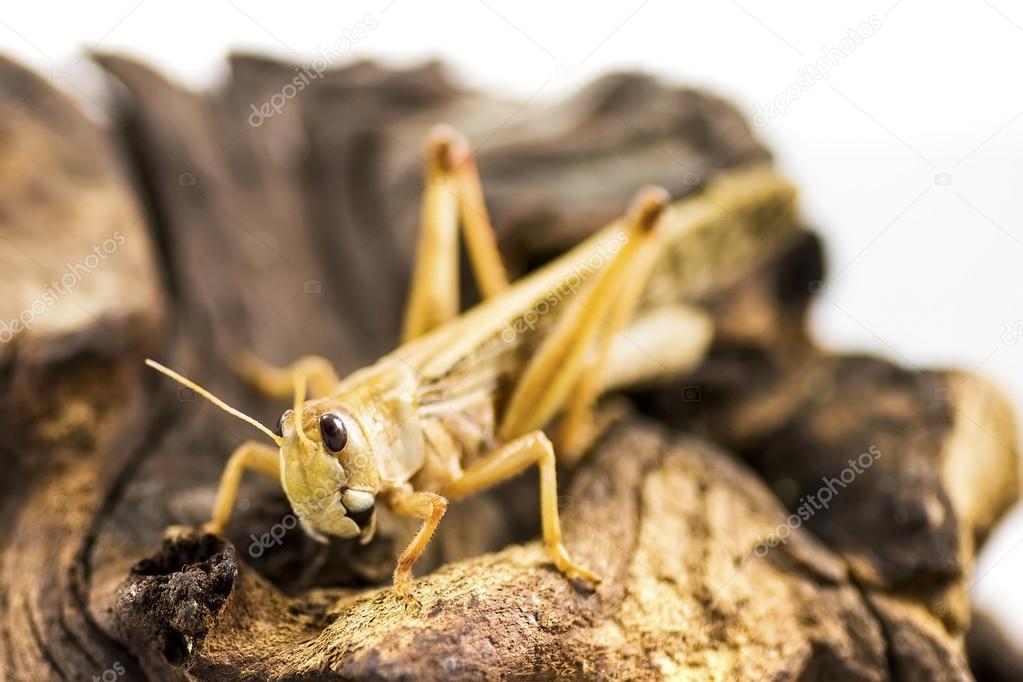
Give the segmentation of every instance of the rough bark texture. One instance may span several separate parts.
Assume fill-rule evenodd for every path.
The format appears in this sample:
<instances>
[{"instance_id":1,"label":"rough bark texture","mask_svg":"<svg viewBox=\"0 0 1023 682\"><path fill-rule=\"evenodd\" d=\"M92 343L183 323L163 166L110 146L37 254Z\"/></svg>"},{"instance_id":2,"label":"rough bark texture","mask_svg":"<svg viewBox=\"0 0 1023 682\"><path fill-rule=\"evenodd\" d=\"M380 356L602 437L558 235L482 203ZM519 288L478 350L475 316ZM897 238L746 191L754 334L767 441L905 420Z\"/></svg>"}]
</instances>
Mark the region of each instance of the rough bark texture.
<instances>
[{"instance_id":1,"label":"rough bark texture","mask_svg":"<svg viewBox=\"0 0 1023 682\"><path fill-rule=\"evenodd\" d=\"M538 543L536 477L528 475L452 507L421 566L421 611L407 611L385 588L395 553L414 528L385 515L378 538L364 548L340 541L323 548L287 525L288 504L270 482L247 478L228 542L166 526L204 521L223 461L248 428L141 370L141 357L155 354L263 421L274 421L284 406L255 396L227 370L232 354L245 347L276 363L319 352L349 372L395 345L414 238L424 135L438 120L452 123L474 140L500 243L514 273L526 272L618 214L638 185L657 183L682 197L720 169L769 158L736 111L717 98L630 75L606 77L562 103L521 105L457 89L436 65L396 73L363 63L329 74L255 126L249 117L293 76L292 66L249 57L234 58L230 80L214 94L190 93L134 62L106 56L98 61L116 84L108 137L45 83L8 61L0 67L0 237L5 268L0 305L4 322L42 305L15 334L0 336L0 452L14 482L0 499L7 521L0 532L0 662L6 679L89 679L110 670L131 678L202 679L616 678L913 680L969 678L962 640L969 614L966 583L977 545L1017 494L1014 422L1003 400L981 380L952 372L910 371L873 358L837 357L817 349L804 331L804 313L822 273L819 241L808 233L735 288L707 301L718 322L718 338L705 366L680 382L635 393L640 415L616 427L578 470L562 477L568 545L606 577L596 594L579 591L549 567ZM822 509L792 523L804 500L872 447L881 453ZM70 291L42 298L48 284L69 270L78 274Z\"/></svg>"},{"instance_id":2,"label":"rough bark texture","mask_svg":"<svg viewBox=\"0 0 1023 682\"><path fill-rule=\"evenodd\" d=\"M986 381L965 372L904 369L876 357L834 356L794 337L793 313L802 315L801 306L788 303L779 310L763 292L773 290L779 303L801 289L790 276L769 271L751 279L715 306L720 330L710 357L698 371L671 387L646 392L639 398L646 411L673 425L693 431L732 449L749 462L803 525L843 557L887 633L890 670L896 679L957 679L968 674L962 641L969 623L969 581L978 545L1019 495L1017 431L1008 403ZM790 271L804 273L803 291L819 287L820 273L793 266ZM867 453L869 465L859 473L854 464Z\"/></svg>"},{"instance_id":3,"label":"rough bark texture","mask_svg":"<svg viewBox=\"0 0 1023 682\"><path fill-rule=\"evenodd\" d=\"M883 680L884 645L879 626L847 577L844 565L804 533L763 560L752 555L752 540L784 516L779 505L747 470L699 441L667 436L640 425L616 430L591 466L577 476L566 497L565 530L573 550L606 578L595 594L576 589L551 568L538 541L444 567L416 583L423 610L409 610L387 590L361 591L337 600L318 594L316 603L281 598L265 580L239 567L233 550L216 547L209 537L170 542L159 559L139 565L120 598L121 629L137 637L137 648L153 647L197 676L233 679L264 676L290 678L329 670L340 677L477 679L497 676L631 679L685 674L697 679L797 679L799 670L857 680ZM193 641L202 641L194 655L183 656Z\"/></svg>"}]
</instances>

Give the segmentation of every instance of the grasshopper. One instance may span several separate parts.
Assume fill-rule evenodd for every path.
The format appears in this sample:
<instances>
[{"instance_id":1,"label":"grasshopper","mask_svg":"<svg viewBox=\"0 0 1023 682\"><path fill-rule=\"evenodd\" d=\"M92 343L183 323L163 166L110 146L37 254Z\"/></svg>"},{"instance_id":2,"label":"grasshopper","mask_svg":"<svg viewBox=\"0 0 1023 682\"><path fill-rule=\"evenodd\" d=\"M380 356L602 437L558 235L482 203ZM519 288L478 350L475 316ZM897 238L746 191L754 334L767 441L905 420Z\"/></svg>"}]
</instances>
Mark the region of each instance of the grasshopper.
<instances>
[{"instance_id":1,"label":"grasshopper","mask_svg":"<svg viewBox=\"0 0 1023 682\"><path fill-rule=\"evenodd\" d=\"M236 366L242 376L267 395L294 398L274 430L236 410L188 379L149 359L147 363L264 432L274 445L250 440L236 449L227 462L205 530L222 535L229 521L243 472L251 469L279 480L305 531L321 541L328 535L368 542L374 535L377 503L422 522L418 531L398 559L393 578L398 593L412 603L412 569L452 501L476 493L536 465L539 470L543 540L551 561L565 576L596 586L599 576L573 558L563 543L559 519L555 451L566 462L575 461L601 432L596 401L609 390L686 372L700 363L713 333L709 315L686 304L724 287L755 265L770 243L795 232L793 186L765 166L722 174L698 195L671 204L664 189L640 190L626 214L551 262L510 285L496 245L475 161L466 140L448 128L437 128L428 140L419 234L400 348L341 380L328 359L310 355L280 369L244 353ZM458 234L460 228L483 302L459 315ZM555 447L543 430L559 418Z\"/></svg>"}]
</instances>

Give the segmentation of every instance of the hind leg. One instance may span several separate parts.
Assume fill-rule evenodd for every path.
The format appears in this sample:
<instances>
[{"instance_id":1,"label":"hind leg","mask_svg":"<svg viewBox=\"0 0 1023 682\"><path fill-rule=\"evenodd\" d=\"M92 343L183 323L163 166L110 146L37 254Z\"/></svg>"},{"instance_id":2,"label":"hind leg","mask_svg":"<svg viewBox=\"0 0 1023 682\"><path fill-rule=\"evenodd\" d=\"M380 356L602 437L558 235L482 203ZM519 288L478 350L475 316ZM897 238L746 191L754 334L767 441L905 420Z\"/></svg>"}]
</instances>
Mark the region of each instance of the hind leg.
<instances>
[{"instance_id":1,"label":"hind leg","mask_svg":"<svg viewBox=\"0 0 1023 682\"><path fill-rule=\"evenodd\" d=\"M450 171L451 140L445 131L438 130L431 135L427 145L424 187L421 206L419 232L409 294L402 333L403 343L415 339L457 315L459 311L459 278L457 237L458 219L458 201Z\"/></svg>"},{"instance_id":2,"label":"hind leg","mask_svg":"<svg viewBox=\"0 0 1023 682\"><path fill-rule=\"evenodd\" d=\"M713 335L713 325L709 316L701 310L682 305L658 309L635 320L622 330L610 329L593 359L575 387L558 430L556 440L559 456L568 466L578 461L600 434L627 412L627 407L618 401L596 408L600 396L611 390L681 375L695 368L704 357Z\"/></svg>"},{"instance_id":3,"label":"hind leg","mask_svg":"<svg viewBox=\"0 0 1023 682\"><path fill-rule=\"evenodd\" d=\"M409 296L403 328L403 342L413 340L456 316L459 311L459 273L458 230L461 225L470 259L479 288L484 298L494 296L508 287L507 276L499 254L486 206L476 165L466 142L460 135L445 127L438 127L431 136L427 148L426 176L422 203L420 228Z\"/></svg>"},{"instance_id":4,"label":"hind leg","mask_svg":"<svg viewBox=\"0 0 1023 682\"><path fill-rule=\"evenodd\" d=\"M577 414L591 405L600 386L590 384L592 358L595 351L598 364L603 364L612 335L606 330L620 328L626 324L642 289L631 284L647 270L656 253L655 227L667 203L667 193L662 190L641 193L635 201L626 222L621 247L600 273L567 303L569 307L557 321L527 365L509 400L498 431L499 438L504 442L543 427L567 405ZM578 422L580 417L576 414L570 418Z\"/></svg>"}]
</instances>

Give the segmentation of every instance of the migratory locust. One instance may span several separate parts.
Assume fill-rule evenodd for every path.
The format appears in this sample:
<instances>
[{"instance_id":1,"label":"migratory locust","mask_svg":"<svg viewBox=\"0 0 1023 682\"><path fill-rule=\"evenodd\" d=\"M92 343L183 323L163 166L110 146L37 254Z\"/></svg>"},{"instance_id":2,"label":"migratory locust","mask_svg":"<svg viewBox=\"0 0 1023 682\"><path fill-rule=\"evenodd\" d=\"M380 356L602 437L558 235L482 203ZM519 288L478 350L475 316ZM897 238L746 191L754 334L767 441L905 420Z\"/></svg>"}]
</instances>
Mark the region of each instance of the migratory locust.
<instances>
[{"instance_id":1,"label":"migratory locust","mask_svg":"<svg viewBox=\"0 0 1023 682\"><path fill-rule=\"evenodd\" d=\"M412 603L412 570L452 501L480 491L534 466L538 466L543 540L553 564L566 576L596 585L599 576L573 559L563 542L559 520L555 462L573 463L602 432L598 397L611 390L679 375L699 365L714 332L711 318L694 303L736 281L796 230L795 195L792 185L766 166L720 172L700 192L671 204L664 189L641 189L624 215L548 264L510 284L496 245L475 161L465 140L449 128L437 128L428 141L420 229L400 348L341 380L328 359L309 355L282 369L242 353L236 369L266 395L294 398L273 430L228 405L194 383L150 359L146 362L264 432L273 445L254 441L241 444L228 459L205 530L222 535L229 521L243 472L250 469L279 480L304 530L319 540L331 535L368 542L374 534L378 504L423 523L397 561L393 583L399 594ZM482 302L459 315L459 229L463 236Z\"/></svg>"}]
</instances>

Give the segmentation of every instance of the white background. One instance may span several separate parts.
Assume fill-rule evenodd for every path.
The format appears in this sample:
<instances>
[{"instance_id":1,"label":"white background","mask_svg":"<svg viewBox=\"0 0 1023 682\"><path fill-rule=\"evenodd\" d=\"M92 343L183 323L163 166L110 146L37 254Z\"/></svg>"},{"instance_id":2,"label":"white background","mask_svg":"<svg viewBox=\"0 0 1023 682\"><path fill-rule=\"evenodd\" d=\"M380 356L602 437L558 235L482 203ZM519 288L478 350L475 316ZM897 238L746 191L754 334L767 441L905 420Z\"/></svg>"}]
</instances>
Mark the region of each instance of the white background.
<instances>
[{"instance_id":1,"label":"white background","mask_svg":"<svg viewBox=\"0 0 1023 682\"><path fill-rule=\"evenodd\" d=\"M129 0L97 3L8 3L0 12L0 50L71 86L89 78L91 66L82 56L89 49L129 53L192 85L209 86L225 73L223 58L229 49L264 52L303 63L370 20L374 27L354 40L344 59L373 57L398 66L439 55L465 83L539 101L574 93L577 86L611 69L642 68L675 82L705 86L731 98L749 114L785 91L831 47L841 50L850 30L872 20L877 29L834 63L829 76L800 89L784 114L770 119L759 131L803 190L804 210L826 238L830 270L828 287L814 311L813 325L820 338L835 348L874 351L913 367L955 365L993 378L1023 409L1023 294L1019 273L1023 255L1021 142L1023 138L1023 7L1006 0L965 2L910 0L875 2L676 2L668 1L499 3L495 0L428 3L406 0L330 3ZM1016 578L1023 570L1023 511L1018 510L988 544L973 579L975 599L1013 627L1015 638L1023 644L1023 593Z\"/></svg>"}]
</instances>

